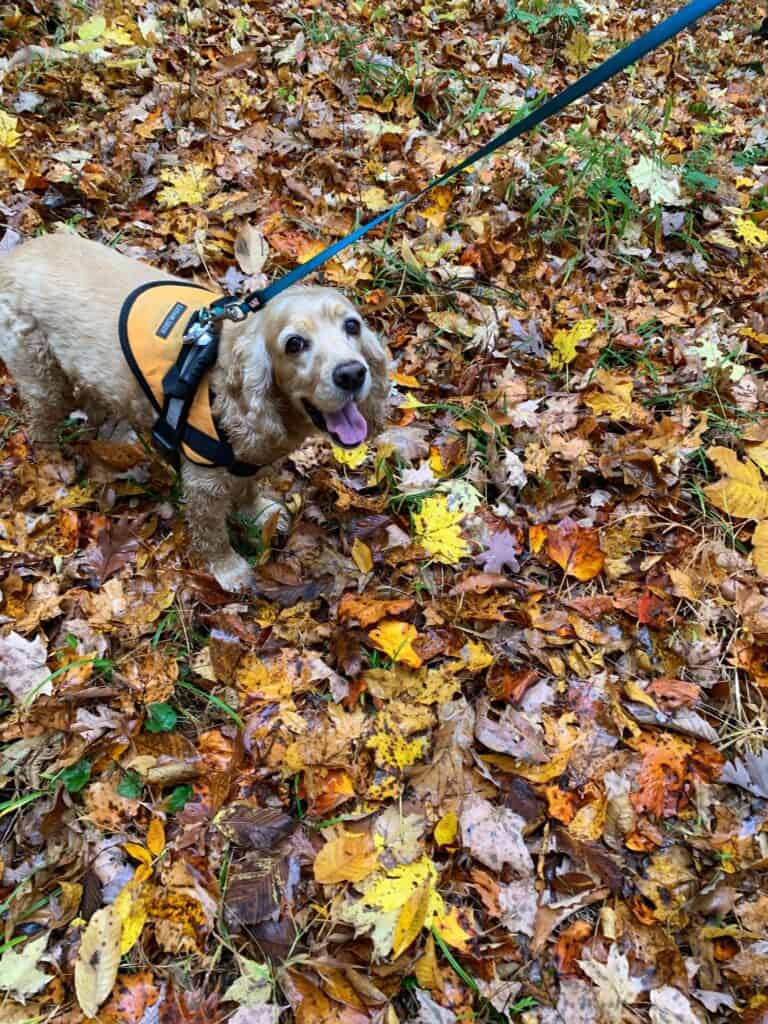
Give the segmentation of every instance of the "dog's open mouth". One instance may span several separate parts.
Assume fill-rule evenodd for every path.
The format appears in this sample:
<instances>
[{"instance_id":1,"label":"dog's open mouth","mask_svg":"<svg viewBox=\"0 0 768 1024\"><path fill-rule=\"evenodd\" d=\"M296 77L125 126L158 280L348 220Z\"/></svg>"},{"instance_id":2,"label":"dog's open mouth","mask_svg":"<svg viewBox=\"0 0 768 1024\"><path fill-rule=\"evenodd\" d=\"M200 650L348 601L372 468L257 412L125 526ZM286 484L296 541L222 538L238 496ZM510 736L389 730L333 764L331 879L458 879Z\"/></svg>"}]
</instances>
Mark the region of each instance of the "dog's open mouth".
<instances>
[{"instance_id":1,"label":"dog's open mouth","mask_svg":"<svg viewBox=\"0 0 768 1024\"><path fill-rule=\"evenodd\" d=\"M305 399L303 399L304 406L310 418L317 427L330 435L335 442L345 448L353 448L363 443L367 438L368 426L366 421L354 401L349 401L340 409L334 412L322 412Z\"/></svg>"}]
</instances>

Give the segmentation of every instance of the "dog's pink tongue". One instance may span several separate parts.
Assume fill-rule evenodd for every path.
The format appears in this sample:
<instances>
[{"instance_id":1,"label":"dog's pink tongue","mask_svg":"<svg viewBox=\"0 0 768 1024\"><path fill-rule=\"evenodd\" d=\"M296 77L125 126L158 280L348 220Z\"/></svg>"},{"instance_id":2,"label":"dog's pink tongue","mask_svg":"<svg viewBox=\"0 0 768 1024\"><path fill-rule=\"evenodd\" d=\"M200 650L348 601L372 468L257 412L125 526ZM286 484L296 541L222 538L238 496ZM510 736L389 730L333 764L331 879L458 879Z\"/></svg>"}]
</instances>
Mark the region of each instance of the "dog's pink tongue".
<instances>
[{"instance_id":1,"label":"dog's pink tongue","mask_svg":"<svg viewBox=\"0 0 768 1024\"><path fill-rule=\"evenodd\" d=\"M337 435L343 444L350 446L361 444L367 438L367 422L358 409L355 401L350 401L341 409L335 412L324 414L327 429Z\"/></svg>"}]
</instances>

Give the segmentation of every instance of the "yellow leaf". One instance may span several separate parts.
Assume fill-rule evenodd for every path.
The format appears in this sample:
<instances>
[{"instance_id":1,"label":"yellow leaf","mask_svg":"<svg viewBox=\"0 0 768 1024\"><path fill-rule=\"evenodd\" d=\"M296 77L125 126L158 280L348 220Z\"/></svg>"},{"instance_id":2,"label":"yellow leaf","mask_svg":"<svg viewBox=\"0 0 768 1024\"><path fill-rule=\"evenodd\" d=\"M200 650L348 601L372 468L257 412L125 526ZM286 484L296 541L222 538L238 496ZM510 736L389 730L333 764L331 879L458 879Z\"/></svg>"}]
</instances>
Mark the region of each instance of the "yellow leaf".
<instances>
[{"instance_id":1,"label":"yellow leaf","mask_svg":"<svg viewBox=\"0 0 768 1024\"><path fill-rule=\"evenodd\" d=\"M710 502L717 508L732 516L748 519L768 519L768 488L763 483L759 469L751 462L741 462L735 452L720 446L715 446L707 451L707 456L724 475L721 480L704 488L704 492Z\"/></svg>"},{"instance_id":2,"label":"yellow leaf","mask_svg":"<svg viewBox=\"0 0 768 1024\"><path fill-rule=\"evenodd\" d=\"M120 947L120 956L125 955L139 939L147 919L148 901L143 882L135 877L121 889L112 905L120 917L122 928Z\"/></svg>"},{"instance_id":3,"label":"yellow leaf","mask_svg":"<svg viewBox=\"0 0 768 1024\"><path fill-rule=\"evenodd\" d=\"M445 222L447 210L449 209L452 199L452 189L447 186L442 186L434 189L431 194L432 199L432 203L427 207L422 210L422 215L434 228L442 228Z\"/></svg>"},{"instance_id":4,"label":"yellow leaf","mask_svg":"<svg viewBox=\"0 0 768 1024\"><path fill-rule=\"evenodd\" d=\"M570 330L560 330L555 333L552 344L554 349L549 358L549 366L556 370L561 369L572 361L576 357L578 344L592 336L595 332L597 325L597 321L593 319L579 320Z\"/></svg>"},{"instance_id":5,"label":"yellow leaf","mask_svg":"<svg viewBox=\"0 0 768 1024\"><path fill-rule=\"evenodd\" d=\"M760 467L763 473L768 477L768 441L761 444L747 448L747 454L750 460Z\"/></svg>"},{"instance_id":6,"label":"yellow leaf","mask_svg":"<svg viewBox=\"0 0 768 1024\"><path fill-rule=\"evenodd\" d=\"M434 922L434 926L439 935L447 944L460 951L465 953L469 951L467 944L468 940L472 938L473 933L464 928L462 921L468 921L471 925L472 917L472 911L454 906L447 912L437 917Z\"/></svg>"},{"instance_id":7,"label":"yellow leaf","mask_svg":"<svg viewBox=\"0 0 768 1024\"><path fill-rule=\"evenodd\" d=\"M423 756L427 747L427 741L425 737L418 737L412 740L405 739L402 735L383 730L371 735L366 744L367 748L372 749L376 752L376 765L402 769L411 766Z\"/></svg>"},{"instance_id":8,"label":"yellow leaf","mask_svg":"<svg viewBox=\"0 0 768 1024\"><path fill-rule=\"evenodd\" d=\"M149 850L139 844L130 842L123 844L124 850L133 858L140 861L143 864L150 865L152 861L152 856Z\"/></svg>"},{"instance_id":9,"label":"yellow leaf","mask_svg":"<svg viewBox=\"0 0 768 1024\"><path fill-rule=\"evenodd\" d=\"M545 540L547 539L547 529L545 525L537 524L529 528L529 543L532 554L537 554L541 549Z\"/></svg>"},{"instance_id":10,"label":"yellow leaf","mask_svg":"<svg viewBox=\"0 0 768 1024\"><path fill-rule=\"evenodd\" d=\"M416 377L412 375L395 371L390 373L390 379L401 386L418 389L422 389L425 385L419 381Z\"/></svg>"},{"instance_id":11,"label":"yellow leaf","mask_svg":"<svg viewBox=\"0 0 768 1024\"><path fill-rule=\"evenodd\" d=\"M377 854L368 835L362 834L344 833L327 843L317 855L314 865L315 880L321 884L331 884L343 882L359 882L368 877L377 865Z\"/></svg>"},{"instance_id":12,"label":"yellow leaf","mask_svg":"<svg viewBox=\"0 0 768 1024\"><path fill-rule=\"evenodd\" d=\"M367 905L385 913L393 911L400 911L413 893L427 882L430 882L430 904L428 910L427 924L431 923L432 914L445 912L442 899L434 888L437 882L437 869L426 853L410 864L398 866L377 877L362 889L364 901Z\"/></svg>"},{"instance_id":13,"label":"yellow leaf","mask_svg":"<svg viewBox=\"0 0 768 1024\"><path fill-rule=\"evenodd\" d=\"M17 130L18 118L0 110L0 148L10 149L16 146L21 137L20 133Z\"/></svg>"},{"instance_id":14,"label":"yellow leaf","mask_svg":"<svg viewBox=\"0 0 768 1024\"><path fill-rule=\"evenodd\" d=\"M87 41L91 41L99 38L104 32L106 28L106 21L103 16L98 14L93 16L79 26L76 31L80 40Z\"/></svg>"},{"instance_id":15,"label":"yellow leaf","mask_svg":"<svg viewBox=\"0 0 768 1024\"><path fill-rule=\"evenodd\" d=\"M584 400L586 405L590 407L595 415L607 414L612 420L635 420L642 411L633 402L633 381L626 377L611 374L601 368L596 375L596 382L602 390L598 392L593 392L586 396Z\"/></svg>"},{"instance_id":16,"label":"yellow leaf","mask_svg":"<svg viewBox=\"0 0 768 1024\"><path fill-rule=\"evenodd\" d=\"M564 54L571 63L579 65L585 65L589 60L593 51L593 46L587 34L582 31L575 31L569 42L564 49Z\"/></svg>"},{"instance_id":17,"label":"yellow leaf","mask_svg":"<svg viewBox=\"0 0 768 1024\"><path fill-rule=\"evenodd\" d=\"M465 662L466 668L473 672L478 672L485 668L493 662L493 656L487 647L483 643L469 639L461 650L461 658Z\"/></svg>"},{"instance_id":18,"label":"yellow leaf","mask_svg":"<svg viewBox=\"0 0 768 1024\"><path fill-rule=\"evenodd\" d=\"M99 1008L109 995L115 983L119 964L122 924L120 917L114 906L107 906L92 915L82 935L74 972L75 992L81 1009L89 1019L95 1017Z\"/></svg>"},{"instance_id":19,"label":"yellow leaf","mask_svg":"<svg viewBox=\"0 0 768 1024\"><path fill-rule=\"evenodd\" d=\"M355 538L351 550L352 558L360 572L365 573L371 572L373 568L373 560L370 547L358 538Z\"/></svg>"},{"instance_id":20,"label":"yellow leaf","mask_svg":"<svg viewBox=\"0 0 768 1024\"><path fill-rule=\"evenodd\" d=\"M107 42L119 46L132 46L134 42L133 38L129 32L121 28L109 28L103 35L103 39Z\"/></svg>"},{"instance_id":21,"label":"yellow leaf","mask_svg":"<svg viewBox=\"0 0 768 1024\"><path fill-rule=\"evenodd\" d=\"M434 839L437 844L443 846L452 844L456 838L458 827L458 818L455 812L449 810L440 820L437 824L434 830Z\"/></svg>"},{"instance_id":22,"label":"yellow leaf","mask_svg":"<svg viewBox=\"0 0 768 1024\"><path fill-rule=\"evenodd\" d=\"M156 857L162 853L165 847L165 831L163 821L158 817L153 817L150 823L147 834L146 843L151 854Z\"/></svg>"},{"instance_id":23,"label":"yellow leaf","mask_svg":"<svg viewBox=\"0 0 768 1024\"><path fill-rule=\"evenodd\" d=\"M394 620L385 620L375 629L371 631L369 635L376 648L384 652L395 662L402 662L414 668L419 668L422 664L422 660L413 648L412 643L418 636L417 630L412 624Z\"/></svg>"},{"instance_id":24,"label":"yellow leaf","mask_svg":"<svg viewBox=\"0 0 768 1024\"><path fill-rule=\"evenodd\" d=\"M390 200L385 190L379 187L371 187L363 190L360 194L360 198L364 206L373 212L380 212L386 209L390 204Z\"/></svg>"},{"instance_id":25,"label":"yellow leaf","mask_svg":"<svg viewBox=\"0 0 768 1024\"><path fill-rule=\"evenodd\" d=\"M395 959L401 955L419 935L425 924L431 901L433 886L432 880L428 879L413 892L400 911L395 927L393 937L393 955Z\"/></svg>"},{"instance_id":26,"label":"yellow leaf","mask_svg":"<svg viewBox=\"0 0 768 1024\"><path fill-rule=\"evenodd\" d=\"M768 520L764 520L758 524L753 534L752 540L753 546L753 561L758 572L761 576L768 577Z\"/></svg>"},{"instance_id":27,"label":"yellow leaf","mask_svg":"<svg viewBox=\"0 0 768 1024\"><path fill-rule=\"evenodd\" d=\"M460 509L450 510L446 495L439 494L423 499L420 512L412 514L416 533L416 540L435 561L445 564L454 565L469 554L469 548L460 531L460 525L464 514Z\"/></svg>"},{"instance_id":28,"label":"yellow leaf","mask_svg":"<svg viewBox=\"0 0 768 1024\"><path fill-rule=\"evenodd\" d=\"M768 244L768 231L760 227L751 218L743 217L737 220L734 225L736 232L742 240L752 247L761 248Z\"/></svg>"},{"instance_id":29,"label":"yellow leaf","mask_svg":"<svg viewBox=\"0 0 768 1024\"><path fill-rule=\"evenodd\" d=\"M199 205L215 185L215 178L207 173L206 167L200 163L190 163L185 170L177 170L169 169L161 171L160 178L168 184L158 192L158 202L167 207L175 207L182 204L192 206Z\"/></svg>"},{"instance_id":30,"label":"yellow leaf","mask_svg":"<svg viewBox=\"0 0 768 1024\"><path fill-rule=\"evenodd\" d=\"M336 461L350 468L356 468L364 462L368 454L368 446L365 442L354 448L346 449L332 444L332 453Z\"/></svg>"},{"instance_id":31,"label":"yellow leaf","mask_svg":"<svg viewBox=\"0 0 768 1024\"><path fill-rule=\"evenodd\" d=\"M436 955L435 944L433 936L429 934L426 941L424 953L414 965L414 974L421 989L432 991L442 991L443 987L442 978Z\"/></svg>"},{"instance_id":32,"label":"yellow leaf","mask_svg":"<svg viewBox=\"0 0 768 1024\"><path fill-rule=\"evenodd\" d=\"M748 327L744 327L739 330L740 335L756 341L761 344L768 344L768 334L758 333L753 329Z\"/></svg>"}]
</instances>

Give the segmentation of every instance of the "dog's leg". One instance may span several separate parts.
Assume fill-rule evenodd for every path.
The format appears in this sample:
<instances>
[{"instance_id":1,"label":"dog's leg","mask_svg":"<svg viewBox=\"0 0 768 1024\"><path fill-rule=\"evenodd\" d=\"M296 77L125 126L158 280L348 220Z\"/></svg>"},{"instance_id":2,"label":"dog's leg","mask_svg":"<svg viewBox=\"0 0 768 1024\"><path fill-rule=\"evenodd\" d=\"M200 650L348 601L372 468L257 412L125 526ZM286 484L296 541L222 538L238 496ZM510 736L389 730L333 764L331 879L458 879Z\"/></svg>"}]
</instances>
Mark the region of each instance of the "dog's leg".
<instances>
[{"instance_id":1,"label":"dog's leg","mask_svg":"<svg viewBox=\"0 0 768 1024\"><path fill-rule=\"evenodd\" d=\"M235 592L251 588L254 584L254 576L248 561L233 550L229 541L227 529L227 517L232 509L234 496L238 482L223 469L205 469L185 460L182 464L182 481L184 493L185 515L195 550L206 562L209 569L224 590Z\"/></svg>"},{"instance_id":2,"label":"dog's leg","mask_svg":"<svg viewBox=\"0 0 768 1024\"><path fill-rule=\"evenodd\" d=\"M75 406L71 387L42 332L32 318L20 316L0 302L0 323L2 338L0 342L0 354L16 382L25 412L25 420L30 437L35 445L51 446L56 444L56 429Z\"/></svg>"}]
</instances>

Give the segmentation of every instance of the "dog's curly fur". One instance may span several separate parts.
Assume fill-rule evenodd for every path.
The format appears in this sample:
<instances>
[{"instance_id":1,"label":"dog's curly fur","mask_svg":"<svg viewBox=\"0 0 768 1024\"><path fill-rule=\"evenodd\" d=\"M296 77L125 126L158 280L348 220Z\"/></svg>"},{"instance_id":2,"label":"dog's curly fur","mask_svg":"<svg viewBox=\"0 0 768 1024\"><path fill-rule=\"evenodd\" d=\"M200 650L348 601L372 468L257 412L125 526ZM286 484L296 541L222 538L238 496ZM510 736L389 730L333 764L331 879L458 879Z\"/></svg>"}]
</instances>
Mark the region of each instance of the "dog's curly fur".
<instances>
[{"instance_id":1,"label":"dog's curly fur","mask_svg":"<svg viewBox=\"0 0 768 1024\"><path fill-rule=\"evenodd\" d=\"M121 418L144 432L151 427L155 414L123 357L118 338L118 318L124 297L144 282L174 278L104 246L64 231L26 242L0 260L0 356L14 376L24 405L33 442L53 444L60 421L76 408L86 410L92 423ZM225 323L211 382L215 397L213 409L238 459L265 467L289 453L317 430L304 405L306 400L322 413L334 413L351 397L334 384L333 371L345 361L360 361L367 367L364 382L354 396L371 432L381 428L388 389L388 359L384 348L346 298L334 289L299 286L287 290L241 324ZM186 517L194 544L221 585L228 590L244 589L253 583L250 567L229 545L225 518L235 507L257 515L265 505L252 479L235 478L224 469L206 469L183 459L182 476ZM299 355L286 353L285 340L294 334L310 340L310 347ZM361 324L356 336L345 327L353 317Z\"/></svg>"}]
</instances>

